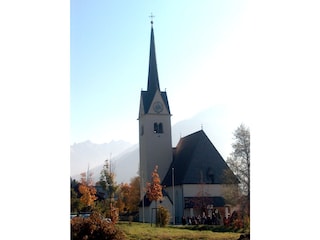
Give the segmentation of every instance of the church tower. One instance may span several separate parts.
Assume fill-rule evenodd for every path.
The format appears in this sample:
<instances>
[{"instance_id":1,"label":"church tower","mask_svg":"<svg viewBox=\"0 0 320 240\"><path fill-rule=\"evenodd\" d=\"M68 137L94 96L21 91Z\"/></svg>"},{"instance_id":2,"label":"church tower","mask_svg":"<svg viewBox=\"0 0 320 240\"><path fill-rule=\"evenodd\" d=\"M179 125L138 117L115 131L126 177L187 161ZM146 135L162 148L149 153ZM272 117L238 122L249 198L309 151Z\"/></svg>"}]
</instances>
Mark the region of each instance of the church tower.
<instances>
[{"instance_id":1,"label":"church tower","mask_svg":"<svg viewBox=\"0 0 320 240\"><path fill-rule=\"evenodd\" d=\"M158 76L154 38L153 23L151 20L151 35L150 44L149 67L147 91L141 91L139 115L139 139L140 169L141 187L145 187L147 182L151 182L151 175L156 165L158 165L158 171L161 181L164 179L172 161L172 148L171 125L171 115L167 96L166 92L161 91L160 88ZM141 200L144 195L143 191L140 192Z\"/></svg>"}]
</instances>

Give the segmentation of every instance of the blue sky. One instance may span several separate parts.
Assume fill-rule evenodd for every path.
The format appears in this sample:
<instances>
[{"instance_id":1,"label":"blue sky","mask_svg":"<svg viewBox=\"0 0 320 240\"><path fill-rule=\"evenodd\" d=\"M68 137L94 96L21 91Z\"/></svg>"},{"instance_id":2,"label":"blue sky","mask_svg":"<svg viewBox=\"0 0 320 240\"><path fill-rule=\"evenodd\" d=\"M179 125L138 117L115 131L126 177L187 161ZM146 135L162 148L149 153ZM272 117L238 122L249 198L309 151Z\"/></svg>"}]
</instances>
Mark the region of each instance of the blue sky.
<instances>
[{"instance_id":1,"label":"blue sky","mask_svg":"<svg viewBox=\"0 0 320 240\"><path fill-rule=\"evenodd\" d=\"M168 92L172 115L172 124L189 117L213 105L228 102L224 100L228 94L226 86L219 77L220 72L215 64L223 53L220 49L222 45L233 37L243 18L246 10L246 2L234 1L134 1L78 1L71 1L70 30L70 57L71 83L70 87L71 129L71 135L70 144L87 140L99 143L122 139L134 143L138 143L138 125L137 121L140 93L141 89L146 89L147 83L150 37L150 14L153 13L157 62L161 89ZM244 120L239 119L239 124Z\"/></svg>"}]
</instances>

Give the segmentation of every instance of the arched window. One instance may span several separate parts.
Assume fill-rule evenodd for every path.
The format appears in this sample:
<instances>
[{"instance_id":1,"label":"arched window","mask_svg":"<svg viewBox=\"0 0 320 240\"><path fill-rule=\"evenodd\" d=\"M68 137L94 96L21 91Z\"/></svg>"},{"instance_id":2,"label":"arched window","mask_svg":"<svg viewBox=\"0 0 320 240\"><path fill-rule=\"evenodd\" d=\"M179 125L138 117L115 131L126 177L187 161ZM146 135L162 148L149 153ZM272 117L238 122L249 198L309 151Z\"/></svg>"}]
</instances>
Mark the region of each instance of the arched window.
<instances>
[{"instance_id":1,"label":"arched window","mask_svg":"<svg viewBox=\"0 0 320 240\"><path fill-rule=\"evenodd\" d=\"M163 133L163 124L161 123L156 123L155 121L154 126L154 131L153 129L154 133Z\"/></svg>"},{"instance_id":2,"label":"arched window","mask_svg":"<svg viewBox=\"0 0 320 240\"><path fill-rule=\"evenodd\" d=\"M154 123L154 133L158 133L158 124L156 123Z\"/></svg>"},{"instance_id":3,"label":"arched window","mask_svg":"<svg viewBox=\"0 0 320 240\"><path fill-rule=\"evenodd\" d=\"M161 123L159 123L158 127L159 133L163 133L163 124Z\"/></svg>"}]
</instances>

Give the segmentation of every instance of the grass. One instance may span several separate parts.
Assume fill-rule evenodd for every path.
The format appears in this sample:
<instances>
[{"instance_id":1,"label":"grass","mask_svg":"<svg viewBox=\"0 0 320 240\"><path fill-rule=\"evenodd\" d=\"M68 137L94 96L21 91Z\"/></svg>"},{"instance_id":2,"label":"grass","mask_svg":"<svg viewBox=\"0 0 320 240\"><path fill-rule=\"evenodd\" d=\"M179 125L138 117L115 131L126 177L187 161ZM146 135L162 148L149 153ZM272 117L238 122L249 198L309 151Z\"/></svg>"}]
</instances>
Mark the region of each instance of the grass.
<instances>
[{"instance_id":1,"label":"grass","mask_svg":"<svg viewBox=\"0 0 320 240\"><path fill-rule=\"evenodd\" d=\"M202 231L196 230L182 229L184 228L170 226L161 228L159 227L152 226L146 223L145 224L141 223L134 222L130 224L127 222L121 222L116 225L124 232L125 236L126 234L126 239L131 240L155 240L159 239L164 240L183 240L206 239L211 240L209 239L220 240L237 240L241 233L223 232L214 232L206 230Z\"/></svg>"}]
</instances>

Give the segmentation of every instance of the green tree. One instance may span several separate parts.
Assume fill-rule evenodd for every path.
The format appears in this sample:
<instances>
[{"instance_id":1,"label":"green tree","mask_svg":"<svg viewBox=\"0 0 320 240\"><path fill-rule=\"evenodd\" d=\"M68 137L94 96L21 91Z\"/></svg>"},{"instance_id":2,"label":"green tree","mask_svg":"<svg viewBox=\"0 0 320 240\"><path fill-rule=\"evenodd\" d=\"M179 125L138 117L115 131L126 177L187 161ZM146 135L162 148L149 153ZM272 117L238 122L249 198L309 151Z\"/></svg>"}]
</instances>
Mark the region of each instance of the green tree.
<instances>
[{"instance_id":1,"label":"green tree","mask_svg":"<svg viewBox=\"0 0 320 240\"><path fill-rule=\"evenodd\" d=\"M71 209L70 209L73 213L81 211L84 206L82 202L80 200L81 195L78 189L80 183L74 179L70 178L71 182L70 189L70 205Z\"/></svg>"},{"instance_id":2,"label":"green tree","mask_svg":"<svg viewBox=\"0 0 320 240\"><path fill-rule=\"evenodd\" d=\"M115 215L114 200L115 194L119 187L116 182L115 179L115 175L111 168L110 164L108 160L105 160L105 163L102 170L100 174L100 181L98 182L107 193L109 200L109 204L108 202L109 208L109 216L112 218L110 219L114 219Z\"/></svg>"},{"instance_id":3,"label":"green tree","mask_svg":"<svg viewBox=\"0 0 320 240\"><path fill-rule=\"evenodd\" d=\"M115 175L113 171L112 171L108 160L105 160L105 163L102 170L100 174L100 179L99 183L102 187L105 191L106 190L108 195L110 199L114 199L114 195L117 190L119 186L116 183L115 179Z\"/></svg>"},{"instance_id":4,"label":"green tree","mask_svg":"<svg viewBox=\"0 0 320 240\"><path fill-rule=\"evenodd\" d=\"M78 198L78 193L72 188L71 187L70 193L70 197L71 197L70 201L71 209L70 209L72 213L78 212L81 211L84 206L82 202L81 203L79 196Z\"/></svg>"}]
</instances>

